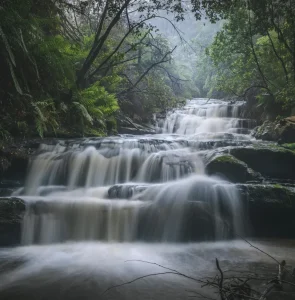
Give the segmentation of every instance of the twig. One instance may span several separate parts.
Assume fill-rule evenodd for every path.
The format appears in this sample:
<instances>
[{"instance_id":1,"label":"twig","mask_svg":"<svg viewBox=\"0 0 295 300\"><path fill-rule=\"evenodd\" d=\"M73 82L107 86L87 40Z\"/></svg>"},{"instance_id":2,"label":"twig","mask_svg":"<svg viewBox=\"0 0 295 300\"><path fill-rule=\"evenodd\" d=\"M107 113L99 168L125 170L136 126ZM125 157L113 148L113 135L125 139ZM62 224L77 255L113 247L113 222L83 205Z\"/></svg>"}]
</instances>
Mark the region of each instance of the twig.
<instances>
[{"instance_id":1,"label":"twig","mask_svg":"<svg viewBox=\"0 0 295 300\"><path fill-rule=\"evenodd\" d=\"M259 299L260 300L264 300L266 296L275 286L274 283L273 285L269 286L263 293Z\"/></svg>"},{"instance_id":2,"label":"twig","mask_svg":"<svg viewBox=\"0 0 295 300\"><path fill-rule=\"evenodd\" d=\"M181 276L188 279L192 280L196 282L201 282L203 283L205 281L200 280L184 274L173 269L165 267L159 264L151 262L140 260L128 260L124 262L141 262L149 264L158 266L169 271L166 272L162 272L145 275L134 279L128 282L127 282L117 285L110 287L104 291L101 295L103 295L110 291L111 290L120 287L130 284L131 284L137 281L148 277L155 276L171 274Z\"/></svg>"},{"instance_id":3,"label":"twig","mask_svg":"<svg viewBox=\"0 0 295 300\"><path fill-rule=\"evenodd\" d=\"M294 276L290 271L285 268L285 266L286 262L284 260L280 263L277 259L272 256L259 248L255 246L248 241L242 237L238 235L238 236L252 247L269 257L276 262L279 266L279 277L282 271L282 269L287 273L291 275L293 278Z\"/></svg>"},{"instance_id":4,"label":"twig","mask_svg":"<svg viewBox=\"0 0 295 300\"><path fill-rule=\"evenodd\" d=\"M187 296L190 298L196 298L201 297L201 299L214 300L216 299L205 296L202 294L196 291L191 291L187 290L187 292L195 294L194 296Z\"/></svg>"},{"instance_id":5,"label":"twig","mask_svg":"<svg viewBox=\"0 0 295 300\"><path fill-rule=\"evenodd\" d=\"M245 239L243 237L239 236L240 238L252 247L257 250L264 254L276 262L276 263L280 265L281 263L275 258L269 254L255 246Z\"/></svg>"},{"instance_id":6,"label":"twig","mask_svg":"<svg viewBox=\"0 0 295 300\"><path fill-rule=\"evenodd\" d=\"M295 287L295 283L289 282L290 281L280 280L281 283L285 283Z\"/></svg>"},{"instance_id":7,"label":"twig","mask_svg":"<svg viewBox=\"0 0 295 300\"><path fill-rule=\"evenodd\" d=\"M218 259L216 257L216 264L217 268L220 273L221 278L220 278L219 282L219 286L220 296L222 300L226 300L225 299L223 292L223 284L224 276L222 271L220 267Z\"/></svg>"},{"instance_id":8,"label":"twig","mask_svg":"<svg viewBox=\"0 0 295 300\"><path fill-rule=\"evenodd\" d=\"M104 291L101 295L102 296L111 290L116 288L121 287L126 285L131 284L139 280L153 276L165 275L170 274L178 274L174 272L163 272L161 273L157 273L145 275L124 283L110 287Z\"/></svg>"}]
</instances>

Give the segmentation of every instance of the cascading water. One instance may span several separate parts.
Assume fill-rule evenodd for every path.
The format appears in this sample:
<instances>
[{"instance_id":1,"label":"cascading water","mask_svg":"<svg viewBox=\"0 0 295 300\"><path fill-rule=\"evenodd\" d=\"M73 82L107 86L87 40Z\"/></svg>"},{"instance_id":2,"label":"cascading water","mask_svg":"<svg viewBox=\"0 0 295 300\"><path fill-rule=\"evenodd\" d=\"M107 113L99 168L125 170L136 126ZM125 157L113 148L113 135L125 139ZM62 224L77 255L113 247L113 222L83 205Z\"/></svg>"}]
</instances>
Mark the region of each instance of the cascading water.
<instances>
[{"instance_id":1,"label":"cascading water","mask_svg":"<svg viewBox=\"0 0 295 300\"><path fill-rule=\"evenodd\" d=\"M157 135L134 136L126 135L114 137L87 139L72 141L60 141L55 145L41 145L38 153L32 160L25 186L14 194L26 201L26 209L22 226L22 247L0 250L0 300L37 299L49 300L146 299L161 299L178 300L197 295L188 291L195 290L208 299L220 299L214 290L203 290L193 282L172 274L161 266L178 270L195 278L215 275L215 258L219 259L222 266L234 270L243 266L243 270L253 272L252 265L263 262L263 271L269 258L240 241L223 242L218 240L242 235L245 228L243 218L243 208L235 185L219 178L206 175L205 168L208 158L222 147L252 144L249 132L254 125L252 120L240 119L242 103L233 104L219 100L197 99L188 102L184 108L173 111L164 120L157 119ZM280 247L272 247L266 243L258 246L280 260L293 256L292 248L284 247L284 256L277 249L282 249L280 241ZM188 243L209 240L214 242Z\"/></svg>"},{"instance_id":2,"label":"cascading water","mask_svg":"<svg viewBox=\"0 0 295 300\"><path fill-rule=\"evenodd\" d=\"M61 142L55 146L42 145L37 156L32 160L25 187L16 193L27 201L27 209L24 217L22 240L23 244L32 244L36 243L47 244L60 242L94 240L127 242L135 241L171 242L221 239L235 236L242 233L244 227L239 196L234 185L217 178L211 178L205 174L204 153L220 144L245 143L251 139L246 133L251 127L251 121L239 119L241 103L235 105L216 100L199 99L189 101L184 108L170 113L164 121L158 123L158 134L150 136L127 136L96 139L86 139L79 143L69 143Z\"/></svg>"}]
</instances>

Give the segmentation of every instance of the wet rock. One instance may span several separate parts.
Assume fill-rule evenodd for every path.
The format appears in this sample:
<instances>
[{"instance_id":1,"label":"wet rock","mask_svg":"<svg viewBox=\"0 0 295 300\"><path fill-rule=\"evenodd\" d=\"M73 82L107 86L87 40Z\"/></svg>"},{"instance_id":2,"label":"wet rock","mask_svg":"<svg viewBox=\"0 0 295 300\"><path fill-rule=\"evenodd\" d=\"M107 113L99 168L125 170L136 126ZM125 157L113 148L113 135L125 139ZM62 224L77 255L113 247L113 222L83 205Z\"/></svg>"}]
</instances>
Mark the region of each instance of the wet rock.
<instances>
[{"instance_id":1,"label":"wet rock","mask_svg":"<svg viewBox=\"0 0 295 300\"><path fill-rule=\"evenodd\" d=\"M263 175L275 178L291 179L295 179L295 174L294 170L295 162L295 152L278 146L272 145L262 147L238 147L230 150L230 154L236 158L246 163L249 167Z\"/></svg>"},{"instance_id":2,"label":"wet rock","mask_svg":"<svg viewBox=\"0 0 295 300\"><path fill-rule=\"evenodd\" d=\"M5 246L9 246L16 245L20 243L21 229L21 225L22 215L25 210L25 205L24 201L18 198L0 198L0 245L1 247Z\"/></svg>"},{"instance_id":3,"label":"wet rock","mask_svg":"<svg viewBox=\"0 0 295 300\"><path fill-rule=\"evenodd\" d=\"M198 202L188 202L180 207L172 206L165 206L159 207L152 204L143 209L139 213L138 236L139 240L155 242L165 241L170 242L184 242L207 241L222 239L228 239L233 237L232 227L227 219L216 216L211 206L207 203L196 201ZM181 212L181 218L179 218L179 212Z\"/></svg>"},{"instance_id":4,"label":"wet rock","mask_svg":"<svg viewBox=\"0 0 295 300\"><path fill-rule=\"evenodd\" d=\"M266 298L268 300L295 300L295 292L292 293L279 291L276 291L269 293Z\"/></svg>"},{"instance_id":5,"label":"wet rock","mask_svg":"<svg viewBox=\"0 0 295 300\"><path fill-rule=\"evenodd\" d=\"M0 181L0 188L4 188L2 189L8 188L21 187L22 185L20 181L16 180L4 180L6 179Z\"/></svg>"},{"instance_id":6,"label":"wet rock","mask_svg":"<svg viewBox=\"0 0 295 300\"><path fill-rule=\"evenodd\" d=\"M14 142L8 145L0 147L0 181L6 180L11 181L19 181L23 183L26 175L30 157L37 149L40 143L39 143L34 140L30 141Z\"/></svg>"},{"instance_id":7,"label":"wet rock","mask_svg":"<svg viewBox=\"0 0 295 300\"><path fill-rule=\"evenodd\" d=\"M209 175L217 175L225 178L232 182L236 183L238 182L243 183L249 181L261 181L262 179L261 175L250 168L248 168L247 164L241 161L230 155L221 155L223 156L218 156L213 159L209 163L206 167L206 170Z\"/></svg>"},{"instance_id":8,"label":"wet rock","mask_svg":"<svg viewBox=\"0 0 295 300\"><path fill-rule=\"evenodd\" d=\"M16 189L10 188L0 188L0 197L7 197L11 195L15 190Z\"/></svg>"},{"instance_id":9,"label":"wet rock","mask_svg":"<svg viewBox=\"0 0 295 300\"><path fill-rule=\"evenodd\" d=\"M258 139L273 141L277 141L281 143L294 143L295 141L295 116L291 116L293 117L286 118L282 120L274 122L268 121L264 122L261 126L256 128L254 131L253 135Z\"/></svg>"},{"instance_id":10,"label":"wet rock","mask_svg":"<svg viewBox=\"0 0 295 300\"><path fill-rule=\"evenodd\" d=\"M154 129L151 129L147 127L143 127L141 126L136 128L134 127L122 127L118 128L118 133L120 134L124 134L141 135L150 134L154 134L156 133Z\"/></svg>"},{"instance_id":11,"label":"wet rock","mask_svg":"<svg viewBox=\"0 0 295 300\"><path fill-rule=\"evenodd\" d=\"M295 189L282 186L278 184L274 185L263 185L259 184L257 185L239 185L237 186L241 193L244 202L247 206L245 213L247 216L250 227L250 236L257 237L295 238L295 221L294 217L295 213Z\"/></svg>"},{"instance_id":12,"label":"wet rock","mask_svg":"<svg viewBox=\"0 0 295 300\"><path fill-rule=\"evenodd\" d=\"M0 180L0 197L7 197L11 195L12 195L12 193L22 186L20 181L16 180Z\"/></svg>"},{"instance_id":13,"label":"wet rock","mask_svg":"<svg viewBox=\"0 0 295 300\"><path fill-rule=\"evenodd\" d=\"M146 190L147 189L147 185L114 185L116 186L112 186L108 191L108 195L109 199L129 199L133 197L133 196L142 192Z\"/></svg>"},{"instance_id":14,"label":"wet rock","mask_svg":"<svg viewBox=\"0 0 295 300\"><path fill-rule=\"evenodd\" d=\"M154 134L157 132L153 128L147 125L142 122L141 118L138 119L138 123L135 122L130 118L122 114L119 114L117 118L117 123L118 127L117 129L119 134L128 134L139 135L150 134Z\"/></svg>"}]
</instances>

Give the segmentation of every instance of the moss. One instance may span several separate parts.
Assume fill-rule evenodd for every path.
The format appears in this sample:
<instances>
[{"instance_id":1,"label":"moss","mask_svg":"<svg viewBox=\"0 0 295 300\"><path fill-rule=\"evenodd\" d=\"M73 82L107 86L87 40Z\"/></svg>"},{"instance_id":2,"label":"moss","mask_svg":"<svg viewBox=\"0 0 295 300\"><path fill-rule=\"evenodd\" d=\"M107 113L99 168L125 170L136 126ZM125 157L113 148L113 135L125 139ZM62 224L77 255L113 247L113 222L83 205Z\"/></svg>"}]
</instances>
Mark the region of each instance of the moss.
<instances>
[{"instance_id":1,"label":"moss","mask_svg":"<svg viewBox=\"0 0 295 300\"><path fill-rule=\"evenodd\" d=\"M272 144L270 145L265 145L261 148L245 147L240 147L231 149L231 154L236 158L246 163L249 167L258 172L264 175L275 178L288 179L295 179L294 167L295 161L295 152L282 147Z\"/></svg>"},{"instance_id":2,"label":"moss","mask_svg":"<svg viewBox=\"0 0 295 300\"><path fill-rule=\"evenodd\" d=\"M278 184L274 184L273 186L274 188L283 189L284 187L282 185Z\"/></svg>"},{"instance_id":3,"label":"moss","mask_svg":"<svg viewBox=\"0 0 295 300\"><path fill-rule=\"evenodd\" d=\"M292 150L288 147L283 146L286 145L291 145L293 144L289 144L279 145L275 143L269 143L271 144L263 145L262 147L258 145L256 147L252 147L258 150L269 150L277 152L288 153L292 152L290 151ZM294 145L294 151L295 149L295 143Z\"/></svg>"},{"instance_id":4,"label":"moss","mask_svg":"<svg viewBox=\"0 0 295 300\"><path fill-rule=\"evenodd\" d=\"M224 156L220 156L215 159L216 162L225 163L240 164L241 164L241 162L232 156L228 155L222 155Z\"/></svg>"},{"instance_id":5,"label":"moss","mask_svg":"<svg viewBox=\"0 0 295 300\"><path fill-rule=\"evenodd\" d=\"M246 149L250 149L261 150L261 151L265 150L265 151L269 150L277 152L290 153L292 150L295 151L295 143L293 144L287 144L279 145L276 143L272 143L264 144L262 145L257 143L256 145L255 143L250 147L246 148ZM293 146L293 150L292 148Z\"/></svg>"},{"instance_id":6,"label":"moss","mask_svg":"<svg viewBox=\"0 0 295 300\"><path fill-rule=\"evenodd\" d=\"M230 155L223 155L215 158L206 166L206 170L209 175L213 175L215 174L220 175L233 182L261 181L260 180L261 175L249 168L245 163Z\"/></svg>"},{"instance_id":7,"label":"moss","mask_svg":"<svg viewBox=\"0 0 295 300\"><path fill-rule=\"evenodd\" d=\"M292 151L295 152L295 143L290 143L288 144L283 144L282 147L284 148Z\"/></svg>"}]
</instances>

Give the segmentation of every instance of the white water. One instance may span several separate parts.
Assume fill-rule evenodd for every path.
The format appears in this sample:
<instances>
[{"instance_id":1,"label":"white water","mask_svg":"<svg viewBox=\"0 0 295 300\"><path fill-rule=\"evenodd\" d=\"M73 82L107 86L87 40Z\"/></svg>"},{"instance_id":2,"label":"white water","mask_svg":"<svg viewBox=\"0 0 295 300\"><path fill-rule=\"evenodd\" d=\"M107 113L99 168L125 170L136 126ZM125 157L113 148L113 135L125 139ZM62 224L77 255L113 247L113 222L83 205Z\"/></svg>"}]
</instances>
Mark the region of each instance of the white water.
<instances>
[{"instance_id":1,"label":"white water","mask_svg":"<svg viewBox=\"0 0 295 300\"><path fill-rule=\"evenodd\" d=\"M154 136L128 136L99 139L91 139L69 144L62 142L54 146L42 145L39 154L33 159L25 187L19 192L28 203L24 218L22 240L23 244L46 244L69 241L95 240L128 242L140 240L158 242L169 242L223 239L243 234L244 227L243 212L239 197L234 185L217 178L211 178L205 174L205 162L204 157L208 150L215 148L214 143L237 143L250 141L250 135L235 133L246 128L239 127L251 123L238 118L242 103L232 104L218 100L199 99L190 101L183 109L170 113L164 122L159 122L158 134ZM126 201L126 195L118 194L110 200L109 191L119 184L122 191L133 185L133 190Z\"/></svg>"},{"instance_id":2,"label":"white water","mask_svg":"<svg viewBox=\"0 0 295 300\"><path fill-rule=\"evenodd\" d=\"M239 119L242 103L232 104L215 100L200 99L191 101L182 109L170 113L165 120L158 120L158 134L151 136L127 136L80 140L76 142L61 141L56 145L42 145L38 155L33 159L25 187L14 194L27 202L22 229L22 247L0 251L0 299L41 299L46 300L113 299L183 299L194 295L191 289L216 299L215 291L201 289L199 284L172 274L157 274L167 271L159 266L134 260L142 260L172 268L196 278L215 275L215 257L219 259L224 270L242 271L257 272L261 271L258 263L271 264L268 258L245 243L237 241L223 242L189 243L198 241L217 240L242 235L245 229L243 209L235 185L215 177L208 177L205 172L206 157L210 151L222 147L252 143L248 132L253 125L251 121ZM278 260L292 258L292 249L286 241L285 246L280 241L280 247L276 248L269 243L255 245L273 254ZM109 287L123 285L105 292ZM133 280L143 276L140 280Z\"/></svg>"}]
</instances>

